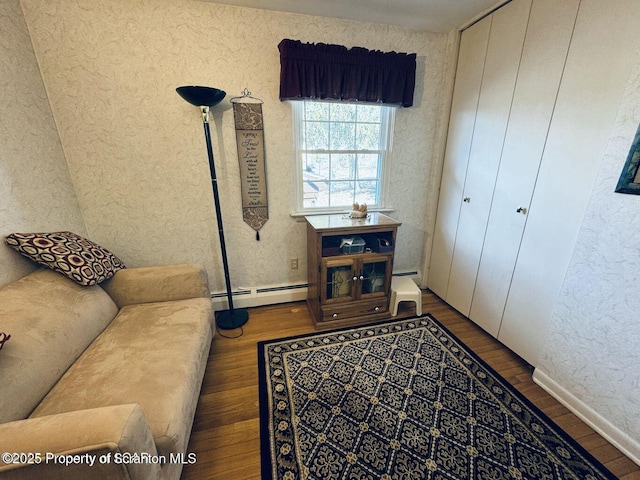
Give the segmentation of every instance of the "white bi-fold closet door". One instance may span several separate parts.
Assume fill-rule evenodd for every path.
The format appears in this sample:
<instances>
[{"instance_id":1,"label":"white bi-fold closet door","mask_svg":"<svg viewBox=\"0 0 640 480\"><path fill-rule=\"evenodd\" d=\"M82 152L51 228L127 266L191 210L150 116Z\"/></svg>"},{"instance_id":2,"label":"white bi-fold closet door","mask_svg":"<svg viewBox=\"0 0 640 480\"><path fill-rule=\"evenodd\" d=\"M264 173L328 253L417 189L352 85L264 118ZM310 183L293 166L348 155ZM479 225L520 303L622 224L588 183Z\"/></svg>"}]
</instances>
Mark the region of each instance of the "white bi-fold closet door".
<instances>
[{"instance_id":1,"label":"white bi-fold closet door","mask_svg":"<svg viewBox=\"0 0 640 480\"><path fill-rule=\"evenodd\" d=\"M580 0L514 0L462 32L437 220L429 277L429 287L453 306L495 336L499 336L502 318L552 117Z\"/></svg>"},{"instance_id":2,"label":"white bi-fold closet door","mask_svg":"<svg viewBox=\"0 0 640 480\"><path fill-rule=\"evenodd\" d=\"M447 302L468 316L473 302L477 274L483 251L487 223L492 207L492 199L509 119L530 10L531 0L515 0L480 22L489 24L485 59L467 166L450 274ZM488 28L482 24L483 31Z\"/></svg>"},{"instance_id":3,"label":"white bi-fold closet door","mask_svg":"<svg viewBox=\"0 0 640 480\"><path fill-rule=\"evenodd\" d=\"M469 317L494 336L499 336L501 321L511 282L548 134L579 5L579 0L547 1L536 0L532 5L506 132L492 199L492 206L488 220Z\"/></svg>"}]
</instances>

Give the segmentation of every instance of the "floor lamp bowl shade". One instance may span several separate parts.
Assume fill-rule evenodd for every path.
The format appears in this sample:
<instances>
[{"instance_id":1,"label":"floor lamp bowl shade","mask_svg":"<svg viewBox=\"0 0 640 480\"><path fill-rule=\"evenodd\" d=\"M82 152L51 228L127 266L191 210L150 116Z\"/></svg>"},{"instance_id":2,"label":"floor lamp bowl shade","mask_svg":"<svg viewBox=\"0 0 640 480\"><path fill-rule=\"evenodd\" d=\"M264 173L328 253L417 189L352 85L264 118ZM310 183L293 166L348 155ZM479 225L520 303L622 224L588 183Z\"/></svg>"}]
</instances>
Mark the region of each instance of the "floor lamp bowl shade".
<instances>
[{"instance_id":1,"label":"floor lamp bowl shade","mask_svg":"<svg viewBox=\"0 0 640 480\"><path fill-rule=\"evenodd\" d=\"M227 257L219 195L214 160L209 123L209 109L222 101L226 95L224 91L215 88L202 86L183 86L176 88L177 93L187 102L201 109L209 163L218 230L225 277L226 291L229 309L218 313L216 317L216 326L220 329L233 329L242 327L248 320L249 316L246 309L235 309L233 305L233 297Z\"/></svg>"},{"instance_id":2,"label":"floor lamp bowl shade","mask_svg":"<svg viewBox=\"0 0 640 480\"><path fill-rule=\"evenodd\" d=\"M204 106L213 107L222 101L226 95L225 91L211 87L199 86L181 86L176 89L177 93L185 100L195 106Z\"/></svg>"}]
</instances>

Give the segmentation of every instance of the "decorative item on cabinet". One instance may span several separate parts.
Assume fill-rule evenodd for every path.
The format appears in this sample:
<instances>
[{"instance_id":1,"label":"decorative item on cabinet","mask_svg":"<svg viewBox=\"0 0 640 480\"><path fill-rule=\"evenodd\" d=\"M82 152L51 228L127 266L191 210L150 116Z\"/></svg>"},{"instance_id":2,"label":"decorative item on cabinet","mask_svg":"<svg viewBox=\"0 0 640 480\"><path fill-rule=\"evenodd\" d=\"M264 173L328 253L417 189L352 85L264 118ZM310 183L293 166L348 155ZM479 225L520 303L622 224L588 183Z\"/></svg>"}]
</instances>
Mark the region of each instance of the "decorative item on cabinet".
<instances>
[{"instance_id":1,"label":"decorative item on cabinet","mask_svg":"<svg viewBox=\"0 0 640 480\"><path fill-rule=\"evenodd\" d=\"M361 237L357 236L351 237L342 237L340 244L340 251L345 254L351 254L360 253L364 252L365 246L365 241Z\"/></svg>"},{"instance_id":2,"label":"decorative item on cabinet","mask_svg":"<svg viewBox=\"0 0 640 480\"><path fill-rule=\"evenodd\" d=\"M352 207L352 209L349 215L350 218L364 218L368 216L368 214L367 205L365 204L360 205L359 203L354 203Z\"/></svg>"}]
</instances>

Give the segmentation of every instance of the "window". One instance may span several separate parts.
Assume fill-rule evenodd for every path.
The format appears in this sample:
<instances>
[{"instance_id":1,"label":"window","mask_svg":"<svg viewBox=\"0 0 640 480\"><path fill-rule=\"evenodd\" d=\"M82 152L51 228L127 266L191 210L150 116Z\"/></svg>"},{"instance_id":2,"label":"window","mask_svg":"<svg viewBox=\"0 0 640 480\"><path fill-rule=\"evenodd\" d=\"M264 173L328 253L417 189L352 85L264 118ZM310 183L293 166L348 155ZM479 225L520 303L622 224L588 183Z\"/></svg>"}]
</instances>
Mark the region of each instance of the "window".
<instances>
[{"instance_id":1,"label":"window","mask_svg":"<svg viewBox=\"0 0 640 480\"><path fill-rule=\"evenodd\" d=\"M337 103L304 100L292 102L294 127L296 188L296 212L303 213L322 211L348 211L355 202L362 204L366 203L369 209L379 209L384 207L387 178L387 162L390 149L395 107L355 103Z\"/></svg>"}]
</instances>

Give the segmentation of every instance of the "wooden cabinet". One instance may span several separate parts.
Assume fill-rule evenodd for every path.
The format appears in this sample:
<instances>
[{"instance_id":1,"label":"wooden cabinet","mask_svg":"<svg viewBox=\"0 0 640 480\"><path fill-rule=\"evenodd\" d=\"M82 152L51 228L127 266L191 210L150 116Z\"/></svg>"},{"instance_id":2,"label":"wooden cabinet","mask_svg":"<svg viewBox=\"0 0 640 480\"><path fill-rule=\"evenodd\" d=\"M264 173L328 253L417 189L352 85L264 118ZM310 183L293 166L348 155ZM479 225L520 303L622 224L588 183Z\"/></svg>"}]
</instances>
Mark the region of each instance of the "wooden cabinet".
<instances>
[{"instance_id":1,"label":"wooden cabinet","mask_svg":"<svg viewBox=\"0 0 640 480\"><path fill-rule=\"evenodd\" d=\"M308 274L308 305L318 329L334 328L385 319L389 316L389 296L397 229L402 224L380 213L371 213L367 219L350 219L344 214L307 216ZM352 253L343 253L346 249L341 246L345 239L363 239L364 246L352 249Z\"/></svg>"}]
</instances>

